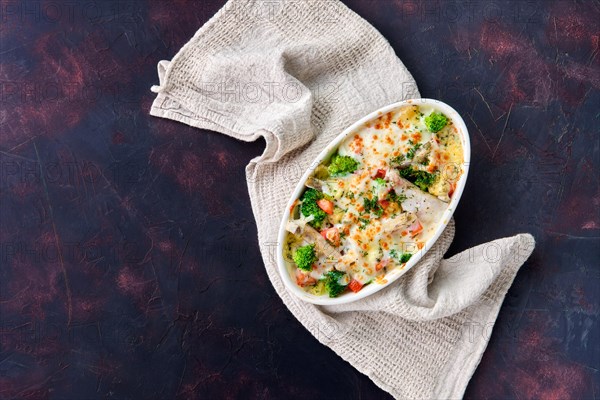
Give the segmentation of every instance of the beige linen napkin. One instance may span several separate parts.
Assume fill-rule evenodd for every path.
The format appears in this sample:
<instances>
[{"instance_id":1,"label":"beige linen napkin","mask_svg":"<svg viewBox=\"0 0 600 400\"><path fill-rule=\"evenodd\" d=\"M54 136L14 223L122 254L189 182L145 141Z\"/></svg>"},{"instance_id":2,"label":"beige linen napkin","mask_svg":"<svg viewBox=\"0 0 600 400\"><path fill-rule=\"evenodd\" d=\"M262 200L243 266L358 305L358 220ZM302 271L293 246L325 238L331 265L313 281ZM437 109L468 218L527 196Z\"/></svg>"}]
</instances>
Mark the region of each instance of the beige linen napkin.
<instances>
[{"instance_id":1,"label":"beige linen napkin","mask_svg":"<svg viewBox=\"0 0 600 400\"><path fill-rule=\"evenodd\" d=\"M350 123L380 107L403 99L420 97L415 82L387 42L373 27L338 1L276 1L230 0L211 20L207 22L170 62L162 60L158 66L160 85L151 89L158 94L149 112L153 115L220 132L245 141L252 141L262 136L266 141L266 149L262 156L252 160L246 170L252 207L257 223L260 248L268 275L277 293L294 315L316 338L373 380L377 385L397 398L420 399L460 398L482 355L504 297L518 270L533 250L534 240L528 233L502 239L473 248L446 260L442 258L454 236L453 220L427 255L401 279L373 296L351 304L323 307L302 302L286 290L277 270L276 259L277 232L285 205L300 177L320 151Z\"/></svg>"}]
</instances>

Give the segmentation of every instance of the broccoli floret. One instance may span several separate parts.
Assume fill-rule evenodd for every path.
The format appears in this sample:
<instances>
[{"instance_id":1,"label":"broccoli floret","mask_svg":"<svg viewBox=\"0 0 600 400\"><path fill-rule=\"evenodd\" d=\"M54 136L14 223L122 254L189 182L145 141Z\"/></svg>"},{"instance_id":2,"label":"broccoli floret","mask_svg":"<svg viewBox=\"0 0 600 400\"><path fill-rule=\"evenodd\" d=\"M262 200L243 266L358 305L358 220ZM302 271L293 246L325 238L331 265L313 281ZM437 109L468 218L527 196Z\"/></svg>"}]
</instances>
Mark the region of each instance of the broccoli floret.
<instances>
[{"instance_id":1,"label":"broccoli floret","mask_svg":"<svg viewBox=\"0 0 600 400\"><path fill-rule=\"evenodd\" d=\"M383 178L376 178L375 181L377 184L382 185L382 186L387 184L387 181Z\"/></svg>"},{"instance_id":2,"label":"broccoli floret","mask_svg":"<svg viewBox=\"0 0 600 400\"><path fill-rule=\"evenodd\" d=\"M411 253L404 253L400 255L398 254L396 249L392 249L390 252L390 256L395 259L397 259L400 263L404 263L408 262L412 255Z\"/></svg>"},{"instance_id":3,"label":"broccoli floret","mask_svg":"<svg viewBox=\"0 0 600 400\"><path fill-rule=\"evenodd\" d=\"M317 205L317 201L323 198L323 193L309 187L304 193L301 199L302 203L300 209L303 216L308 217L312 215L314 219L308 223L317 229L321 227L323 220L326 218L327 214Z\"/></svg>"},{"instance_id":4,"label":"broccoli floret","mask_svg":"<svg viewBox=\"0 0 600 400\"><path fill-rule=\"evenodd\" d=\"M432 185L435 181L436 175L425 171L416 170L411 167L399 171L400 175L404 178L408 180L418 186L421 190L426 191L428 187Z\"/></svg>"},{"instance_id":5,"label":"broccoli floret","mask_svg":"<svg viewBox=\"0 0 600 400\"><path fill-rule=\"evenodd\" d=\"M412 254L410 253L403 253L400 258L400 262L403 263L405 263L409 261L412 256Z\"/></svg>"},{"instance_id":6,"label":"broccoli floret","mask_svg":"<svg viewBox=\"0 0 600 400\"><path fill-rule=\"evenodd\" d=\"M315 253L315 244L310 244L305 246L299 247L293 255L293 259L299 269L306 271L312 271L312 266L318 259Z\"/></svg>"},{"instance_id":7,"label":"broccoli floret","mask_svg":"<svg viewBox=\"0 0 600 400\"><path fill-rule=\"evenodd\" d=\"M342 156L336 153L332 158L330 164L328 168L329 173L334 176L338 176L343 175L354 172L358 167L359 163L351 157L347 156Z\"/></svg>"},{"instance_id":8,"label":"broccoli floret","mask_svg":"<svg viewBox=\"0 0 600 400\"><path fill-rule=\"evenodd\" d=\"M325 279L325 287L329 295L329 297L333 298L338 296L346 290L347 285L340 285L338 281L345 273L337 270L333 270L325 274L326 278Z\"/></svg>"},{"instance_id":9,"label":"broccoli floret","mask_svg":"<svg viewBox=\"0 0 600 400\"><path fill-rule=\"evenodd\" d=\"M446 126L448 122L448 118L444 114L440 113L433 112L425 118L425 123L427 127L430 131L435 133L439 131Z\"/></svg>"}]
</instances>

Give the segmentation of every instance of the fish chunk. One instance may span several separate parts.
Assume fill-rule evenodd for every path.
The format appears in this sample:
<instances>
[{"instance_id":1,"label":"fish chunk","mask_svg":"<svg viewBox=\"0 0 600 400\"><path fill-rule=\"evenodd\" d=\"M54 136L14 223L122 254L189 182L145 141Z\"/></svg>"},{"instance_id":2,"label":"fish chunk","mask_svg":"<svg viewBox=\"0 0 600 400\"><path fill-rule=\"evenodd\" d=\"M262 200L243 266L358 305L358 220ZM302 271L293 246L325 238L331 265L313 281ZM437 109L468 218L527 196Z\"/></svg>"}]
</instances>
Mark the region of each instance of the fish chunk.
<instances>
[{"instance_id":1,"label":"fish chunk","mask_svg":"<svg viewBox=\"0 0 600 400\"><path fill-rule=\"evenodd\" d=\"M394 169L389 175L389 178L392 183L397 194L407 197L402 203L402 209L406 212L413 214L425 225L436 225L441 219L443 214L449 205L436 197L420 189L415 185L400 176Z\"/></svg>"},{"instance_id":2,"label":"fish chunk","mask_svg":"<svg viewBox=\"0 0 600 400\"><path fill-rule=\"evenodd\" d=\"M321 192L326 192L327 190L327 186L326 182L321 180L314 177L309 177L306 181L305 185L310 188L315 189Z\"/></svg>"},{"instance_id":3,"label":"fish chunk","mask_svg":"<svg viewBox=\"0 0 600 400\"><path fill-rule=\"evenodd\" d=\"M341 253L336 249L316 230L309 225L305 225L301 233L304 239L308 242L315 244L315 250L320 254L325 256L330 259L334 259L336 260L341 257Z\"/></svg>"},{"instance_id":4,"label":"fish chunk","mask_svg":"<svg viewBox=\"0 0 600 400\"><path fill-rule=\"evenodd\" d=\"M321 255L322 255L331 260L337 260L341 257L341 253L326 240L319 232L309 225L308 225L306 221L301 218L300 219L287 221L286 230L291 233L299 235L308 243L314 243L316 252Z\"/></svg>"},{"instance_id":5,"label":"fish chunk","mask_svg":"<svg viewBox=\"0 0 600 400\"><path fill-rule=\"evenodd\" d=\"M399 230L410 225L416 218L416 214L405 212L393 218L382 220L381 225L383 233L391 233Z\"/></svg>"}]
</instances>

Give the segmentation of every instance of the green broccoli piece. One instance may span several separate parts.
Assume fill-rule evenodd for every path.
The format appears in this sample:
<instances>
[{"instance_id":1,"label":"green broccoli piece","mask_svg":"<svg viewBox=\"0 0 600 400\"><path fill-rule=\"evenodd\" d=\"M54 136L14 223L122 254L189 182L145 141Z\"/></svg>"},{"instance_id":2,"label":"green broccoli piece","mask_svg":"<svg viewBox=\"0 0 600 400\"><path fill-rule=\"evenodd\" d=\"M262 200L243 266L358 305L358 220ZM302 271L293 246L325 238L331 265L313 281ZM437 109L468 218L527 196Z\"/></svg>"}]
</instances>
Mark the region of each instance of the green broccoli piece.
<instances>
[{"instance_id":1,"label":"green broccoli piece","mask_svg":"<svg viewBox=\"0 0 600 400\"><path fill-rule=\"evenodd\" d=\"M426 191L428 187L432 185L436 179L436 175L425 171L416 170L411 167L399 171L400 175L404 178L408 180L418 186L421 190Z\"/></svg>"},{"instance_id":2,"label":"green broccoli piece","mask_svg":"<svg viewBox=\"0 0 600 400\"><path fill-rule=\"evenodd\" d=\"M323 198L323 193L309 187L304 193L301 199L302 203L300 209L303 216L308 217L312 215L314 219L308 223L315 228L319 229L327 215L317 204L317 201Z\"/></svg>"},{"instance_id":3,"label":"green broccoli piece","mask_svg":"<svg viewBox=\"0 0 600 400\"><path fill-rule=\"evenodd\" d=\"M400 258L400 262L403 263L405 263L409 261L412 256L412 254L410 253L403 253Z\"/></svg>"},{"instance_id":4,"label":"green broccoli piece","mask_svg":"<svg viewBox=\"0 0 600 400\"><path fill-rule=\"evenodd\" d=\"M338 283L339 279L346 273L337 270L333 270L325 274L326 278L325 279L325 287L328 293L329 293L329 297L333 298L338 296L346 290L347 285L341 285Z\"/></svg>"},{"instance_id":5,"label":"green broccoli piece","mask_svg":"<svg viewBox=\"0 0 600 400\"><path fill-rule=\"evenodd\" d=\"M354 172L359 167L359 163L351 157L347 156L342 156L336 153L332 158L330 164L328 168L329 173L334 176L338 176L343 175Z\"/></svg>"},{"instance_id":6,"label":"green broccoli piece","mask_svg":"<svg viewBox=\"0 0 600 400\"><path fill-rule=\"evenodd\" d=\"M404 253L400 255L398 253L396 249L392 249L391 251L390 249L390 256L395 259L399 261L400 263L404 263L408 262L412 255L411 253Z\"/></svg>"},{"instance_id":7,"label":"green broccoli piece","mask_svg":"<svg viewBox=\"0 0 600 400\"><path fill-rule=\"evenodd\" d=\"M435 133L439 131L446 126L448 122L448 118L444 114L440 113L433 112L425 118L425 123L427 127L431 132Z\"/></svg>"},{"instance_id":8,"label":"green broccoli piece","mask_svg":"<svg viewBox=\"0 0 600 400\"><path fill-rule=\"evenodd\" d=\"M377 178L376 177L375 182L378 184L383 186L387 184L387 181L383 178Z\"/></svg>"},{"instance_id":9,"label":"green broccoli piece","mask_svg":"<svg viewBox=\"0 0 600 400\"><path fill-rule=\"evenodd\" d=\"M318 258L315 252L315 244L310 244L305 246L299 247L295 252L292 257L298 268L305 271L312 271L312 265L316 262Z\"/></svg>"}]
</instances>

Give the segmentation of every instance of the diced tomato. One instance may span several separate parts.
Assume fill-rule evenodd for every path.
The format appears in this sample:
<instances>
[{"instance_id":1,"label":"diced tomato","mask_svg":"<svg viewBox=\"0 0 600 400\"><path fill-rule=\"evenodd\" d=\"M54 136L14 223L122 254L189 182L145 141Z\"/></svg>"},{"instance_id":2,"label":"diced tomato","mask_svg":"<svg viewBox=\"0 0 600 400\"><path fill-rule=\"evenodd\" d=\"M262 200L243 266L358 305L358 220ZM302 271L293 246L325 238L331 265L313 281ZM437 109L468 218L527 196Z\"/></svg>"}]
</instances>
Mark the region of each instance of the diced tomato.
<instances>
[{"instance_id":1,"label":"diced tomato","mask_svg":"<svg viewBox=\"0 0 600 400\"><path fill-rule=\"evenodd\" d=\"M451 182L450 185L450 189L448 193L448 196L451 198L456 188L456 184L455 182Z\"/></svg>"},{"instance_id":2,"label":"diced tomato","mask_svg":"<svg viewBox=\"0 0 600 400\"><path fill-rule=\"evenodd\" d=\"M348 288L355 293L359 292L362 288L363 286L364 285L359 282L355 280L353 280L348 284Z\"/></svg>"},{"instance_id":3,"label":"diced tomato","mask_svg":"<svg viewBox=\"0 0 600 400\"><path fill-rule=\"evenodd\" d=\"M378 169L376 174L374 175L373 179L381 178L385 178L386 174L386 171L383 169Z\"/></svg>"},{"instance_id":4,"label":"diced tomato","mask_svg":"<svg viewBox=\"0 0 600 400\"><path fill-rule=\"evenodd\" d=\"M332 213L333 215L334 207L334 203L326 199L321 199L317 201L317 205L326 213L331 215Z\"/></svg>"},{"instance_id":5,"label":"diced tomato","mask_svg":"<svg viewBox=\"0 0 600 400\"><path fill-rule=\"evenodd\" d=\"M296 270L296 280L298 285L302 287L303 287L316 284L316 279L307 274L300 271L301 270Z\"/></svg>"},{"instance_id":6,"label":"diced tomato","mask_svg":"<svg viewBox=\"0 0 600 400\"><path fill-rule=\"evenodd\" d=\"M411 237L413 237L419 234L423 229L423 227L419 220L417 219L408 229L408 230L410 233Z\"/></svg>"},{"instance_id":7,"label":"diced tomato","mask_svg":"<svg viewBox=\"0 0 600 400\"><path fill-rule=\"evenodd\" d=\"M339 246L340 242L340 234L337 228L333 227L332 228L326 229L322 231L321 230L321 235L327 240L335 246Z\"/></svg>"},{"instance_id":8,"label":"diced tomato","mask_svg":"<svg viewBox=\"0 0 600 400\"><path fill-rule=\"evenodd\" d=\"M383 200L379 200L379 203L383 209L387 208L389 206L390 202L388 200L382 199Z\"/></svg>"}]
</instances>

